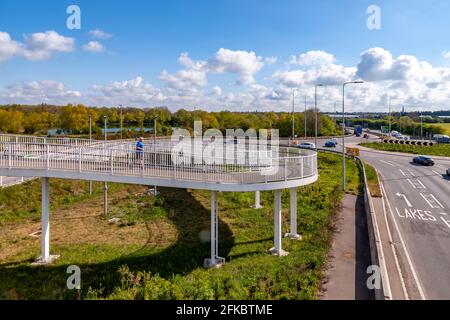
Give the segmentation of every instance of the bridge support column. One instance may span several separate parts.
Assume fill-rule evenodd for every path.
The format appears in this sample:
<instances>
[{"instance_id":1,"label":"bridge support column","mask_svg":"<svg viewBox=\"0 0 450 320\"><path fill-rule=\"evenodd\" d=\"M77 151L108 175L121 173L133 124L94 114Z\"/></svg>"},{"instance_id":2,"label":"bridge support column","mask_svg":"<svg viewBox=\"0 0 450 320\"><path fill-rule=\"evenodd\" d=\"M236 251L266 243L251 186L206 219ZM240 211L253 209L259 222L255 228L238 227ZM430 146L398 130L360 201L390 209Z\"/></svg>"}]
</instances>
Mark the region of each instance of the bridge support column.
<instances>
[{"instance_id":1,"label":"bridge support column","mask_svg":"<svg viewBox=\"0 0 450 320\"><path fill-rule=\"evenodd\" d=\"M290 191L290 232L285 234L285 237L287 237L294 240L300 240L302 239L301 235L297 233L297 188L291 188Z\"/></svg>"},{"instance_id":2,"label":"bridge support column","mask_svg":"<svg viewBox=\"0 0 450 320\"><path fill-rule=\"evenodd\" d=\"M282 213L281 194L282 190L275 190L274 193L274 247L269 250L272 255L285 256L289 253L282 249Z\"/></svg>"},{"instance_id":3,"label":"bridge support column","mask_svg":"<svg viewBox=\"0 0 450 320\"><path fill-rule=\"evenodd\" d=\"M210 234L211 238L211 259L205 259L204 263L204 267L209 268L215 267L219 267L225 262L224 258L218 256L218 191L211 191L211 230Z\"/></svg>"},{"instance_id":4,"label":"bridge support column","mask_svg":"<svg viewBox=\"0 0 450 320\"><path fill-rule=\"evenodd\" d=\"M41 248L41 256L33 264L48 264L52 262L60 256L57 255L50 255L50 223L49 218L50 214L49 183L49 178L42 178L42 213Z\"/></svg>"},{"instance_id":5,"label":"bridge support column","mask_svg":"<svg viewBox=\"0 0 450 320\"><path fill-rule=\"evenodd\" d=\"M255 194L255 202L254 206L251 207L255 209L259 209L263 208L263 207L260 202L260 191L256 191Z\"/></svg>"}]
</instances>

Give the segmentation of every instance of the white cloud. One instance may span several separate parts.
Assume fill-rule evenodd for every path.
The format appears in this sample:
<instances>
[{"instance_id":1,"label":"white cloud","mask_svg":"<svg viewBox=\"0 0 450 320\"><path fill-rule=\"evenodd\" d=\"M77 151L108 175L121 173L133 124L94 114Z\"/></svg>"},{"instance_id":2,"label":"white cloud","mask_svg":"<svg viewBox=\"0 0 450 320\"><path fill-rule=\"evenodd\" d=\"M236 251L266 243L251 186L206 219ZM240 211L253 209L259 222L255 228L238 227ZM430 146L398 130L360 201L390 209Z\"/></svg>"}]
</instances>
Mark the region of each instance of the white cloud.
<instances>
[{"instance_id":1,"label":"white cloud","mask_svg":"<svg viewBox=\"0 0 450 320\"><path fill-rule=\"evenodd\" d=\"M82 96L80 91L68 90L63 83L50 80L44 80L42 81L37 81L13 83L0 93L1 100L10 103L28 103L35 104L45 102L63 104L76 101Z\"/></svg>"},{"instance_id":2,"label":"white cloud","mask_svg":"<svg viewBox=\"0 0 450 320\"><path fill-rule=\"evenodd\" d=\"M12 40L9 34L5 32L0 32L0 62L5 61L11 58L19 53L21 49L20 44L17 42Z\"/></svg>"},{"instance_id":3,"label":"white cloud","mask_svg":"<svg viewBox=\"0 0 450 320\"><path fill-rule=\"evenodd\" d=\"M243 85L247 85L252 83L255 81L253 76L264 66L263 58L256 55L255 52L241 51L235 51L228 49L220 48L213 58L209 60L207 66L210 72L217 73L223 73L227 72L239 74L239 79L237 83Z\"/></svg>"},{"instance_id":4,"label":"white cloud","mask_svg":"<svg viewBox=\"0 0 450 320\"><path fill-rule=\"evenodd\" d=\"M446 59L450 59L450 51L443 51L442 54L442 56Z\"/></svg>"},{"instance_id":5,"label":"white cloud","mask_svg":"<svg viewBox=\"0 0 450 320\"><path fill-rule=\"evenodd\" d=\"M95 53L104 51L105 48L104 47L102 44L96 41L89 41L87 44L83 45L83 49L84 51L93 52Z\"/></svg>"},{"instance_id":6,"label":"white cloud","mask_svg":"<svg viewBox=\"0 0 450 320\"><path fill-rule=\"evenodd\" d=\"M97 28L98 29L90 30L89 33L90 35L95 38L100 39L108 39L112 37L113 35L109 33L107 33Z\"/></svg>"},{"instance_id":7,"label":"white cloud","mask_svg":"<svg viewBox=\"0 0 450 320\"><path fill-rule=\"evenodd\" d=\"M301 54L298 60L299 64L304 66L325 65L329 65L333 63L334 63L335 59L333 55L328 53L324 51L319 50L317 51L310 51Z\"/></svg>"},{"instance_id":8,"label":"white cloud","mask_svg":"<svg viewBox=\"0 0 450 320\"><path fill-rule=\"evenodd\" d=\"M274 64L278 61L278 57L274 56L270 56L272 57L266 57L264 58L264 62L269 66Z\"/></svg>"},{"instance_id":9,"label":"white cloud","mask_svg":"<svg viewBox=\"0 0 450 320\"><path fill-rule=\"evenodd\" d=\"M144 106L148 104L159 103L163 102L167 97L163 94L161 90L148 83L146 83L142 77L139 76L133 79L124 81L116 81L106 85L96 85L92 87L92 93L89 100L96 104L113 106L121 103L125 105Z\"/></svg>"},{"instance_id":10,"label":"white cloud","mask_svg":"<svg viewBox=\"0 0 450 320\"><path fill-rule=\"evenodd\" d=\"M22 53L27 59L32 60L41 60L49 58L53 52L70 52L74 50L74 44L75 40L72 38L63 36L54 31L50 30L50 31L34 33L30 35L25 35L25 45L24 49Z\"/></svg>"},{"instance_id":11,"label":"white cloud","mask_svg":"<svg viewBox=\"0 0 450 320\"><path fill-rule=\"evenodd\" d=\"M215 96L219 96L222 95L222 91L221 87L216 85L216 86L213 87L213 93Z\"/></svg>"},{"instance_id":12,"label":"white cloud","mask_svg":"<svg viewBox=\"0 0 450 320\"><path fill-rule=\"evenodd\" d=\"M169 91L182 95L197 96L201 93L203 88L208 84L205 70L206 62L200 61L194 61L190 59L187 53L182 53L178 59L178 61L184 68L173 74L171 74L164 70L160 73L159 79L165 82Z\"/></svg>"}]
</instances>

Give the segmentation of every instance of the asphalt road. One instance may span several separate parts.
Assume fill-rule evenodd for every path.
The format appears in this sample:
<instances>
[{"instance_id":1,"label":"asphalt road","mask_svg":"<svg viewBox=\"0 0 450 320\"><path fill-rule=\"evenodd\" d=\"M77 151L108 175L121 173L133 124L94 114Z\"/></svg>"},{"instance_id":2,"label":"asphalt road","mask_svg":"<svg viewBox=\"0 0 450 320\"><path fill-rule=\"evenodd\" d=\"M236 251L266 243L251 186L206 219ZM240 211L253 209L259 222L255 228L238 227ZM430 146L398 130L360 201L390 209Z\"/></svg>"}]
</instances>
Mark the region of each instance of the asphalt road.
<instances>
[{"instance_id":1,"label":"asphalt road","mask_svg":"<svg viewBox=\"0 0 450 320\"><path fill-rule=\"evenodd\" d=\"M450 167L450 160L435 160L436 164L433 168L412 164L413 156L381 153L373 151L361 151L361 158L376 168L381 177L389 226L393 235L403 279L407 295L410 299L450 299L450 179L445 176L446 169Z\"/></svg>"},{"instance_id":2,"label":"asphalt road","mask_svg":"<svg viewBox=\"0 0 450 320\"><path fill-rule=\"evenodd\" d=\"M394 288L397 284L401 289L392 291L394 299L450 299L450 178L445 175L447 168L450 168L450 159L443 159L435 158L435 166L431 167L420 166L412 163L414 155L410 155L378 151L360 147L360 155L363 160L377 169L380 175L383 197L382 212L378 212L379 217L385 217L387 224L386 232L381 232L382 241L386 242L384 248L392 248L391 255L396 257L387 262L387 268L390 279ZM346 147L357 147L364 139L353 136L346 138ZM319 139L317 147L322 148L327 140ZM341 139L338 139L338 146L333 150L341 152ZM369 141L379 141L378 137L370 136Z\"/></svg>"}]
</instances>

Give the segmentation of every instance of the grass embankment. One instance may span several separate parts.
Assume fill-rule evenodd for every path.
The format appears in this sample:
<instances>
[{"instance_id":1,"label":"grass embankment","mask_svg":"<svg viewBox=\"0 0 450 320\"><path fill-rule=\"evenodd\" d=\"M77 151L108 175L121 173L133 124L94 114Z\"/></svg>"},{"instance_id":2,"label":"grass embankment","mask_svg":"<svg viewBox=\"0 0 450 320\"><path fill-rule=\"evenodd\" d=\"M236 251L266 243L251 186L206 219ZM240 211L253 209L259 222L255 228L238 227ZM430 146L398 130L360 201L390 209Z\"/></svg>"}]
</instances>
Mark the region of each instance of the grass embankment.
<instances>
[{"instance_id":1,"label":"grass embankment","mask_svg":"<svg viewBox=\"0 0 450 320\"><path fill-rule=\"evenodd\" d=\"M401 152L405 153L435 156L439 156L450 157L450 144L436 144L433 146L421 146L407 145L403 145L384 143L372 142L374 143L365 143L361 144L361 146L384 151Z\"/></svg>"},{"instance_id":2,"label":"grass embankment","mask_svg":"<svg viewBox=\"0 0 450 320\"><path fill-rule=\"evenodd\" d=\"M378 176L375 169L370 165L366 163L364 163L364 165L366 173L367 180L370 192L372 197L382 197L381 192Z\"/></svg>"},{"instance_id":3,"label":"grass embankment","mask_svg":"<svg viewBox=\"0 0 450 320\"><path fill-rule=\"evenodd\" d=\"M39 184L34 182L18 187L10 200L16 206L12 209L6 205L8 217L0 228L0 299L75 299L78 293L66 289L67 267L74 264L81 267L82 298L134 299L313 299L317 297L321 280L324 274L333 228L333 218L342 197L339 156L331 154L319 154L320 179L316 184L298 189L298 227L303 236L302 242L283 239L283 247L291 254L282 258L270 256L267 251L273 244L273 192L261 193L264 208L260 210L250 209L254 197L253 193L219 193L219 255L226 257L227 262L221 269L205 270L202 266L203 259L209 256L209 243L199 242L199 234L210 230L209 192L161 188L158 198L142 194L142 188L110 192L110 213L108 217L101 216L101 195L91 200L83 198L70 206L58 205L52 207L51 228L51 253L62 255L53 265L36 267L29 263L39 255L40 238L28 236L39 228L39 208L25 214L32 207L26 194L40 194ZM348 187L351 192L358 193L360 189L359 171L352 161L347 161ZM289 194L286 190L283 194L283 233L289 230ZM64 203L63 197L57 201L59 191L67 197L71 192L53 190L53 203ZM113 216L122 218L120 222L111 225L107 220ZM5 200L7 189L0 191L1 197Z\"/></svg>"}]
</instances>

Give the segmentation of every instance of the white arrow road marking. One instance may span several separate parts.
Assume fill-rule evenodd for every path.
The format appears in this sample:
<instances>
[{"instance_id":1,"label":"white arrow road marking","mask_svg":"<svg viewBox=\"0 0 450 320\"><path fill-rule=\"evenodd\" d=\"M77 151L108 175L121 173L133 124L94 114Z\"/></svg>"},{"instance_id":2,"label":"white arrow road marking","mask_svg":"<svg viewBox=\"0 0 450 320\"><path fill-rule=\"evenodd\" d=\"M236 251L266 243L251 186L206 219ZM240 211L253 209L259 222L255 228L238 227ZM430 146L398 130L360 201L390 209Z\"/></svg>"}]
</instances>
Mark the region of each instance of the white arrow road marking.
<instances>
[{"instance_id":1,"label":"white arrow road marking","mask_svg":"<svg viewBox=\"0 0 450 320\"><path fill-rule=\"evenodd\" d=\"M420 193L420 194L425 201L429 204L431 208L440 208L444 209L444 207L436 198L433 194L425 195L427 194Z\"/></svg>"},{"instance_id":2,"label":"white arrow road marking","mask_svg":"<svg viewBox=\"0 0 450 320\"><path fill-rule=\"evenodd\" d=\"M406 202L408 206L409 207L413 207L411 203L408 199L404 194L397 193L397 195L396 193L397 197L403 197Z\"/></svg>"},{"instance_id":3,"label":"white arrow road marking","mask_svg":"<svg viewBox=\"0 0 450 320\"><path fill-rule=\"evenodd\" d=\"M405 253L406 257L408 263L413 276L415 282L422 300L426 300L426 297L424 291L418 278L418 276L414 267L405 242L401 233L395 217L384 187L383 182L380 181L380 188L383 195L383 199L386 199L386 203L387 203L392 220L398 236L399 238Z\"/></svg>"}]
</instances>

